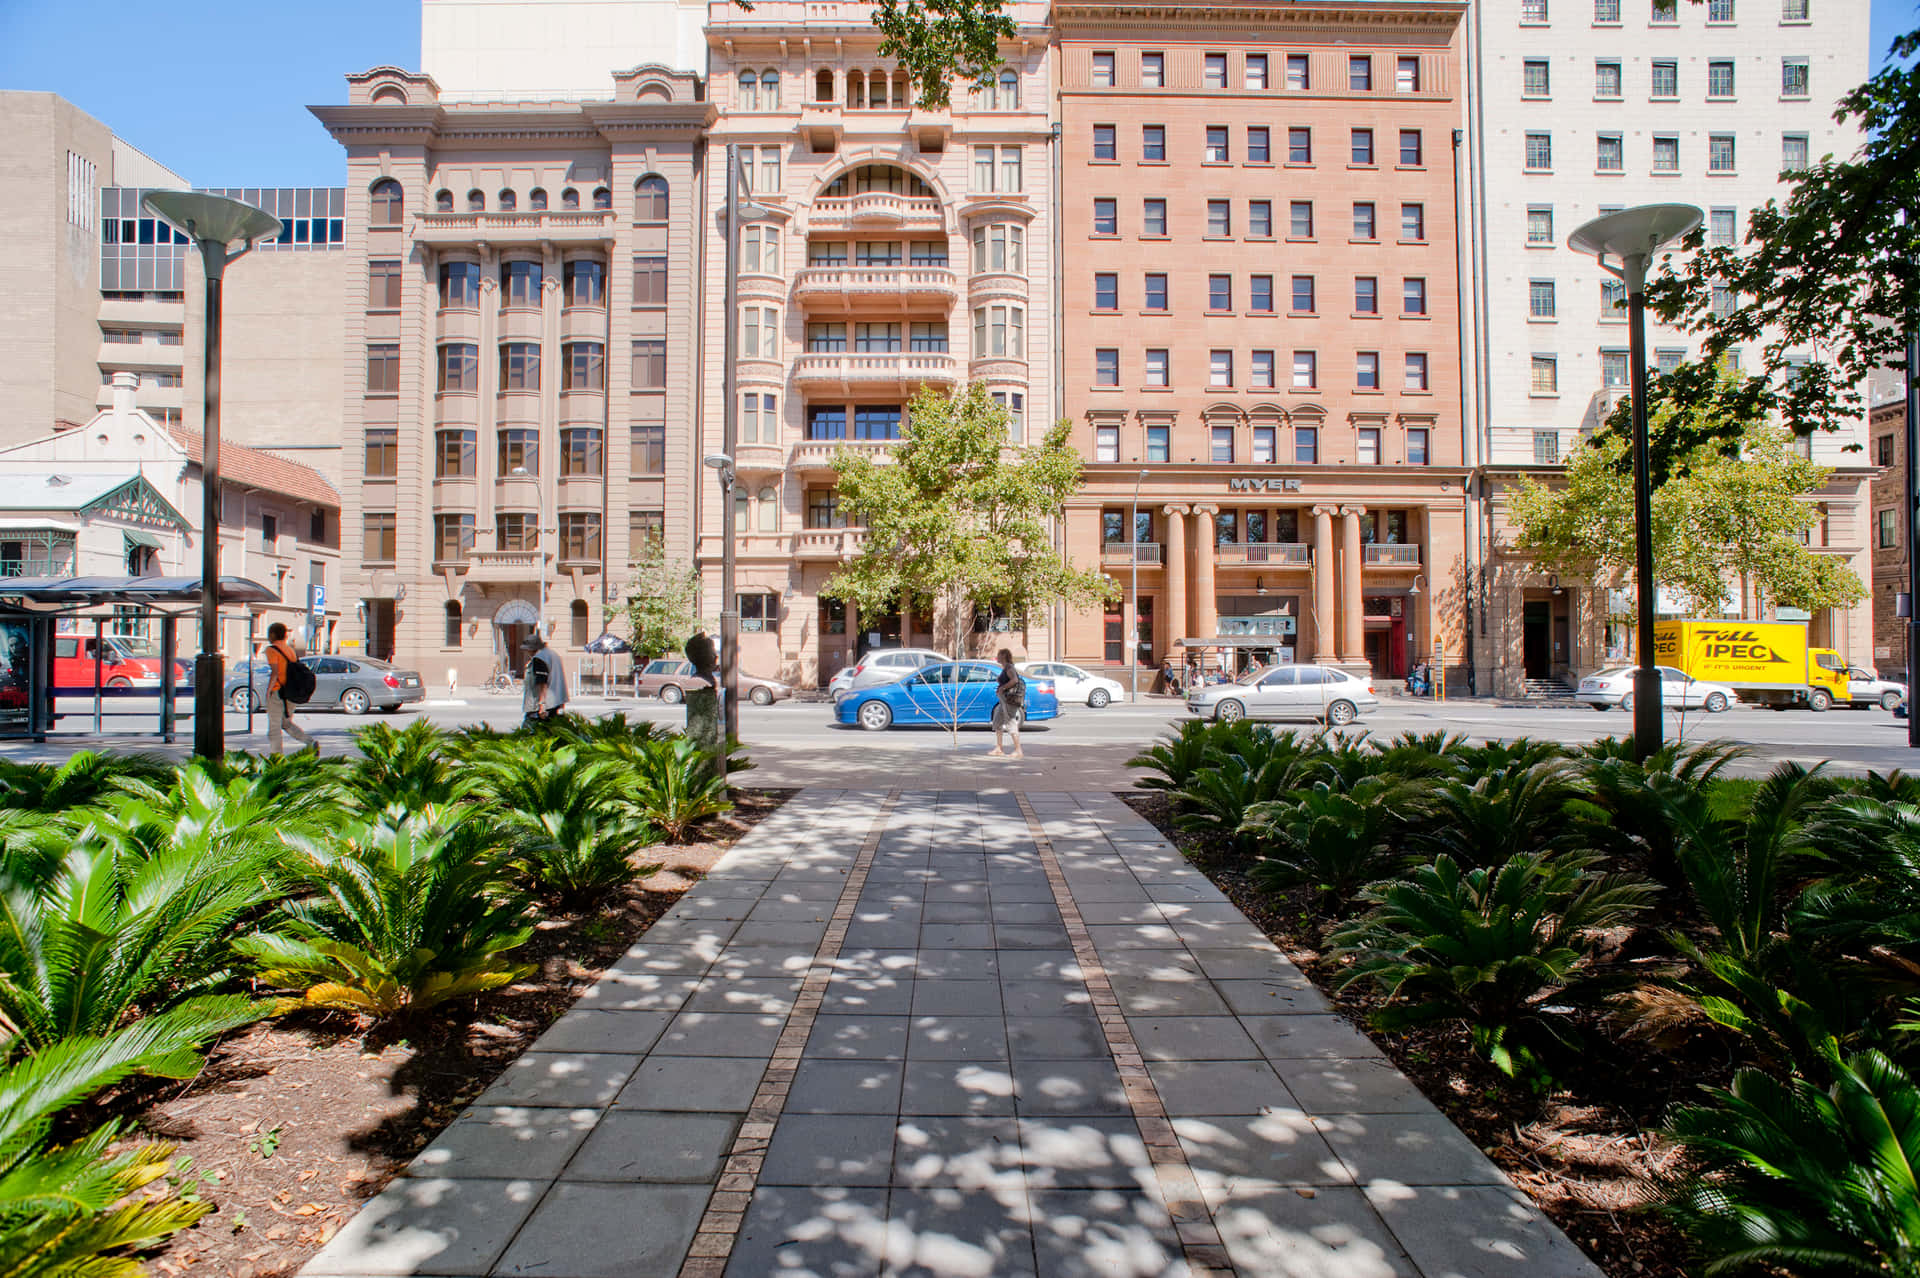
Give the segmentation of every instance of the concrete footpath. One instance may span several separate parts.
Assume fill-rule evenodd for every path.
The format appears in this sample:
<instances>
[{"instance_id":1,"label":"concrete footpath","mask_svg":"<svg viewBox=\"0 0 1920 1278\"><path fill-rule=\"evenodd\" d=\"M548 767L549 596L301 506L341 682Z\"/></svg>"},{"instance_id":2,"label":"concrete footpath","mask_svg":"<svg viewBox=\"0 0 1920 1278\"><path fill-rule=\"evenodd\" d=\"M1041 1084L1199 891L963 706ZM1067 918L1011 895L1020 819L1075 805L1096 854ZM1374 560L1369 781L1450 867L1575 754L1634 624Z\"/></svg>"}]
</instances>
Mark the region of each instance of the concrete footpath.
<instances>
[{"instance_id":1,"label":"concrete footpath","mask_svg":"<svg viewBox=\"0 0 1920 1278\"><path fill-rule=\"evenodd\" d=\"M768 1275L1107 1278L1216 1274L1304 1278L1597 1278L1597 1270L1158 833L1110 793L812 790L758 826L302 1272L314 1278L408 1274L763 1278Z\"/></svg>"}]
</instances>

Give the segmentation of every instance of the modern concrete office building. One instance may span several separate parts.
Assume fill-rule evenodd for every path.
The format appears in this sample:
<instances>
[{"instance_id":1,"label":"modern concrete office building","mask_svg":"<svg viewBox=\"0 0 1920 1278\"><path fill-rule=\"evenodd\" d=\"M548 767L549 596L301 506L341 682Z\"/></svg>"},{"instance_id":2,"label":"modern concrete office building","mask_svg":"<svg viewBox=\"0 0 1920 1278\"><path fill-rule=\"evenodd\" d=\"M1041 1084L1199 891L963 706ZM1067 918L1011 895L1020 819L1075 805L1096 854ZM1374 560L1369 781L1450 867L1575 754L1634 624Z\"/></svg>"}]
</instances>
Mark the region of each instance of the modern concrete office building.
<instances>
[{"instance_id":1,"label":"modern concrete office building","mask_svg":"<svg viewBox=\"0 0 1920 1278\"><path fill-rule=\"evenodd\" d=\"M1631 627L1625 595L1602 584L1553 580L1512 556L1505 497L1520 476L1550 477L1627 390L1628 342L1620 288L1593 260L1566 247L1570 231L1605 211L1645 203L1682 201L1705 209L1710 242L1737 243L1754 208L1785 193L1783 175L1827 154L1849 155L1860 138L1831 119L1835 101L1869 74L1868 5L1785 0L1518 0L1473 8L1468 39L1475 338L1466 352L1474 415L1480 426L1469 461L1481 467L1473 552L1485 564L1476 611L1480 691L1512 695L1532 681L1563 680L1627 654ZM1856 432L1812 440L1811 456L1835 468L1813 544L1848 559L1863 581L1870 580L1868 479L1863 423ZM1810 619L1817 639L1862 662L1872 657L1872 603ZM1652 324L1647 345L1653 363L1668 367L1699 349L1683 332Z\"/></svg>"},{"instance_id":2,"label":"modern concrete office building","mask_svg":"<svg viewBox=\"0 0 1920 1278\"><path fill-rule=\"evenodd\" d=\"M1218 5L1147 15L1118 3L1073 3L1054 6L1061 121L1062 399L1087 464L1085 488L1067 513L1067 547L1079 562L1100 562L1126 596L1138 579L1139 660L1328 662L1396 678L1425 658L1458 668L1465 660L1463 539L1467 523L1456 242L1462 3ZM1126 599L1069 619L1067 659L1125 668Z\"/></svg>"}]
</instances>

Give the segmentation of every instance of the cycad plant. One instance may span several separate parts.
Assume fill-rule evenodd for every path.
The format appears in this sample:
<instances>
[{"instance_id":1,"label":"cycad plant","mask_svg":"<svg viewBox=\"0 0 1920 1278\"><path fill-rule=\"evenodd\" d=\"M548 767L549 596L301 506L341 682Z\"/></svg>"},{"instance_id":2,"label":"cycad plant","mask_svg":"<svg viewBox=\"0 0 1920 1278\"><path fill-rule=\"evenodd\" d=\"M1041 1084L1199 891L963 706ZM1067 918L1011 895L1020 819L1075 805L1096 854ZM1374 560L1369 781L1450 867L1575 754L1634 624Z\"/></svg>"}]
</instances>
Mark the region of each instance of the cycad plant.
<instances>
[{"instance_id":1,"label":"cycad plant","mask_svg":"<svg viewBox=\"0 0 1920 1278\"><path fill-rule=\"evenodd\" d=\"M492 752L477 770L479 791L502 821L504 833L540 889L572 901L655 872L659 865L635 867L630 854L656 841L655 829L641 815L649 796L647 780L660 765L655 759L679 738L632 736L596 749L552 741Z\"/></svg>"},{"instance_id":2,"label":"cycad plant","mask_svg":"<svg viewBox=\"0 0 1920 1278\"><path fill-rule=\"evenodd\" d=\"M1270 892L1305 886L1319 893L1322 909L1341 916L1361 886L1388 876L1406 864L1408 857L1395 846L1410 787L1403 781L1376 776L1362 781L1345 793L1321 781L1287 799L1255 804L1247 813L1240 834L1253 841L1260 858L1250 875L1256 884Z\"/></svg>"},{"instance_id":3,"label":"cycad plant","mask_svg":"<svg viewBox=\"0 0 1920 1278\"><path fill-rule=\"evenodd\" d=\"M1597 982L1589 963L1596 931L1624 922L1646 906L1652 888L1633 876L1598 872L1594 859L1571 853L1552 855L1522 853L1497 866L1465 869L1444 854L1398 879L1373 886L1362 895L1374 908L1333 936L1337 957L1349 961L1340 983L1370 982L1391 999L1376 1017L1388 1029L1452 1019L1466 1022L1477 1050L1508 1075L1531 1074L1539 1068L1545 1048L1570 1036L1564 1007Z\"/></svg>"},{"instance_id":4,"label":"cycad plant","mask_svg":"<svg viewBox=\"0 0 1920 1278\"><path fill-rule=\"evenodd\" d=\"M1664 1133L1690 1157L1686 1174L1666 1184L1662 1207L1682 1226L1710 1276L1753 1272L1916 1278L1920 1273L1920 1092L1906 1071L1876 1051L1833 1062L1833 1082L1825 1087L1800 1077L1778 1078L1750 1068L1736 1074L1730 1090L1710 1092L1712 1103L1680 1108L1672 1116Z\"/></svg>"},{"instance_id":5,"label":"cycad plant","mask_svg":"<svg viewBox=\"0 0 1920 1278\"><path fill-rule=\"evenodd\" d=\"M264 981L302 992L307 1005L385 1018L505 986L532 970L505 957L529 938L524 897L510 887L508 850L476 816L448 827L434 808L411 814L396 808L369 822L328 837L301 836L296 843L305 860L302 876L311 895L285 904L264 930L235 942L235 948L258 964Z\"/></svg>"},{"instance_id":6,"label":"cycad plant","mask_svg":"<svg viewBox=\"0 0 1920 1278\"><path fill-rule=\"evenodd\" d=\"M1411 848L1427 856L1446 854L1458 863L1472 865L1501 864L1520 852L1545 852L1570 842L1567 806L1580 796L1580 789L1564 763L1554 760L1497 769L1472 778L1450 778L1434 784L1419 800L1420 817L1411 838Z\"/></svg>"},{"instance_id":7,"label":"cycad plant","mask_svg":"<svg viewBox=\"0 0 1920 1278\"><path fill-rule=\"evenodd\" d=\"M0 761L0 810L60 813L92 804L117 791L123 777L163 784L173 776L174 766L162 759L141 755L119 755L81 749L59 765Z\"/></svg>"},{"instance_id":8,"label":"cycad plant","mask_svg":"<svg viewBox=\"0 0 1920 1278\"><path fill-rule=\"evenodd\" d=\"M1232 753L1234 746L1251 738L1254 726L1244 721L1223 724L1193 718L1180 723L1171 734L1163 735L1154 744L1128 760L1127 767L1143 770L1147 774L1135 779L1138 788L1176 792L1186 787L1216 752Z\"/></svg>"},{"instance_id":9,"label":"cycad plant","mask_svg":"<svg viewBox=\"0 0 1920 1278\"><path fill-rule=\"evenodd\" d=\"M622 801L671 843L685 842L700 823L732 810L727 783L708 768L705 754L685 735L674 734L647 741L636 761L619 772Z\"/></svg>"},{"instance_id":10,"label":"cycad plant","mask_svg":"<svg viewBox=\"0 0 1920 1278\"><path fill-rule=\"evenodd\" d=\"M446 748L446 735L426 720L417 720L399 732L385 724L373 724L354 733L361 757L352 765L346 784L348 799L364 813L377 813L397 804L411 811L431 806L446 806L460 801L473 786L472 776L461 769Z\"/></svg>"}]
</instances>

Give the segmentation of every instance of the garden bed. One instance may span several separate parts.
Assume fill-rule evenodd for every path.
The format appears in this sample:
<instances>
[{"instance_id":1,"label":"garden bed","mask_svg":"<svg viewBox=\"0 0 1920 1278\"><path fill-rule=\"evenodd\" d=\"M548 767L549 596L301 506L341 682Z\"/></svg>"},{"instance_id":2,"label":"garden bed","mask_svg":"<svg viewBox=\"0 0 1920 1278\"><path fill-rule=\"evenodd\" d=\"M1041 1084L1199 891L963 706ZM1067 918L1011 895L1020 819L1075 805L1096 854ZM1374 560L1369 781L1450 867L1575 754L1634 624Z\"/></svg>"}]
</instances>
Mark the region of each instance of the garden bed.
<instances>
[{"instance_id":1,"label":"garden bed","mask_svg":"<svg viewBox=\"0 0 1920 1278\"><path fill-rule=\"evenodd\" d=\"M497 991L431 1010L417 1024L362 1034L344 1014L300 1013L259 1023L230 1036L209 1054L205 1069L188 1083L145 1082L123 1093L110 1107L133 1118L135 1135L174 1143L177 1158L192 1160L169 1179L215 1206L197 1225L176 1235L147 1263L151 1272L246 1278L290 1276L536 1039L742 836L795 792L789 790L735 789L732 813L706 822L691 843L646 849L664 868L581 909L545 916L518 957L538 965L534 975ZM98 1109L77 1119L97 1123Z\"/></svg>"}]
</instances>

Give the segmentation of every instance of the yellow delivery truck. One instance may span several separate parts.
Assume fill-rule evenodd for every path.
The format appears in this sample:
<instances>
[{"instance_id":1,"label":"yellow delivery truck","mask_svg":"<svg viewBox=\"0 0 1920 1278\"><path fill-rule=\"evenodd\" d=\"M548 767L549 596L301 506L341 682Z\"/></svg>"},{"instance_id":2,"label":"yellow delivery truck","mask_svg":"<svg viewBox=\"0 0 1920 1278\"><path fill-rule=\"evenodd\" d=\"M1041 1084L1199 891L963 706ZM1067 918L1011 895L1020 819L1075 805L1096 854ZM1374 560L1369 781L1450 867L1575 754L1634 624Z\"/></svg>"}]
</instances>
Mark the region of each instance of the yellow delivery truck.
<instances>
[{"instance_id":1,"label":"yellow delivery truck","mask_svg":"<svg viewBox=\"0 0 1920 1278\"><path fill-rule=\"evenodd\" d=\"M1667 620L1655 622L1655 651L1657 663L1679 669L1696 679L1733 685L1743 701L1783 709L1799 705L1818 712L1850 703L1847 663L1836 651L1808 646L1808 626L1803 622L1728 620Z\"/></svg>"}]
</instances>

